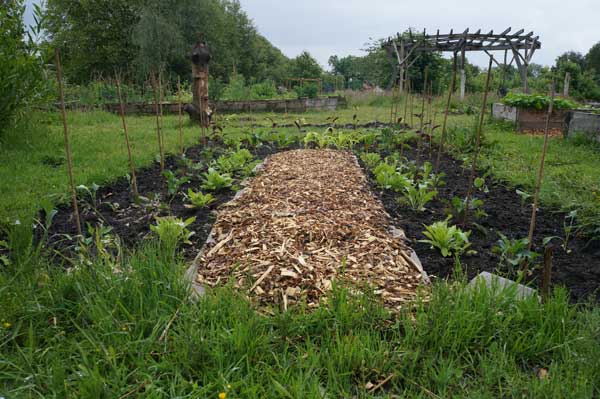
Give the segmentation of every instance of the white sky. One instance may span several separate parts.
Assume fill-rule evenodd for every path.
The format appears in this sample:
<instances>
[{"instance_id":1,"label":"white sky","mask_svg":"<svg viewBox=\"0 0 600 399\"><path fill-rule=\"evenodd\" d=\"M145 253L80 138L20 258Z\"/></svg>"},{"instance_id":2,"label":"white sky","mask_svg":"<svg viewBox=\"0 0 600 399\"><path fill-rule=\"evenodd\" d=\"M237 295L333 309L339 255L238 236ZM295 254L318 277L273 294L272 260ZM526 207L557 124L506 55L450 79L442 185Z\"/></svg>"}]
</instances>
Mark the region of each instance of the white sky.
<instances>
[{"instance_id":1,"label":"white sky","mask_svg":"<svg viewBox=\"0 0 600 399\"><path fill-rule=\"evenodd\" d=\"M600 0L445 0L240 0L242 5L261 33L288 56L294 57L304 50L309 51L324 67L328 68L327 62L330 55L362 55L361 50L369 40L387 37L411 27L421 31L424 27L433 34L438 28L442 32L452 29L463 32L468 26L473 32L480 28L484 31L500 32L510 26L514 31L524 28L526 32L533 31L539 36L543 47L534 55L533 62L552 66L556 57L566 51L573 50L586 53L592 45L600 40ZM482 66L487 65L487 56L470 53L470 61ZM30 4L41 0L27 0L28 10L25 22L32 23Z\"/></svg>"},{"instance_id":2,"label":"white sky","mask_svg":"<svg viewBox=\"0 0 600 399\"><path fill-rule=\"evenodd\" d=\"M370 38L376 39L393 35L411 27L421 31L425 28L432 33L439 29L441 33L452 29L463 32L467 27L474 31L480 28L488 32L492 29L498 33L510 26L516 31L522 28L527 32L532 31L539 36L543 46L533 57L533 62L552 66L556 57L566 51L573 50L586 53L592 45L600 40L600 0L498 0L494 1L484 0L240 0L244 9L253 20L261 33L288 56L292 57L307 49L325 68L330 55L361 55L361 50ZM487 67L487 56L473 52L468 59L476 64Z\"/></svg>"}]
</instances>

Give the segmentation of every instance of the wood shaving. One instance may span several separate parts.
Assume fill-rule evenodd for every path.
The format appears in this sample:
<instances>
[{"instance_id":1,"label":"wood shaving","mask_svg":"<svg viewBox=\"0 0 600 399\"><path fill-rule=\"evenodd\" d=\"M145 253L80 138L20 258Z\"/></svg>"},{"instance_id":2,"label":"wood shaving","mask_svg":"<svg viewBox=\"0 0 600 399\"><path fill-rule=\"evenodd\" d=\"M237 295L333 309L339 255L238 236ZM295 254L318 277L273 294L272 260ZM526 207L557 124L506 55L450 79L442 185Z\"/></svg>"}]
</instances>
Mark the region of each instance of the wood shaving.
<instances>
[{"instance_id":1,"label":"wood shaving","mask_svg":"<svg viewBox=\"0 0 600 399\"><path fill-rule=\"evenodd\" d=\"M369 190L366 178L352 153L330 150L307 150L285 151L271 156L258 175L249 181L242 194L220 209L211 235L218 239L209 241L196 259L198 270L197 282L213 287L233 279L235 286L263 305L277 304L285 309L293 303L306 302L310 308L316 307L326 296L334 281L349 283L358 288L370 285L388 308L398 309L404 304L415 299L418 289L425 283L422 271L411 259L411 251L390 227L389 218L382 205Z\"/></svg>"}]
</instances>

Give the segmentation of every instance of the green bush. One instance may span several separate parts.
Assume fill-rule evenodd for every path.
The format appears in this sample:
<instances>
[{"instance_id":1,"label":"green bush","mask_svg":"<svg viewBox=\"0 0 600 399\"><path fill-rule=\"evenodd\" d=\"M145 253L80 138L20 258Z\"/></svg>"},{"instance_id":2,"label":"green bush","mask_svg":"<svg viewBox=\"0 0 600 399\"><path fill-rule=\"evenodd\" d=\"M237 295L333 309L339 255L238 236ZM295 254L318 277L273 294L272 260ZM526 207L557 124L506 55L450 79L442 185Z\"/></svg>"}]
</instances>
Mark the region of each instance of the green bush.
<instances>
[{"instance_id":1,"label":"green bush","mask_svg":"<svg viewBox=\"0 0 600 399\"><path fill-rule=\"evenodd\" d=\"M545 95L535 94L509 93L502 101L506 105L524 108L531 108L539 110L543 110L548 108L550 101L550 97ZM574 109L578 107L577 102L562 98L555 98L553 107L556 109Z\"/></svg>"},{"instance_id":2,"label":"green bush","mask_svg":"<svg viewBox=\"0 0 600 399\"><path fill-rule=\"evenodd\" d=\"M28 39L24 40L26 33L23 18L25 7L22 0L4 2L0 10L0 94L0 132L18 120L28 106L44 98L47 93L46 78L44 73L43 62L39 56L38 49L30 33L26 32ZM39 6L36 6L36 26L31 28L34 34L38 34L41 30L41 12Z\"/></svg>"},{"instance_id":3,"label":"green bush","mask_svg":"<svg viewBox=\"0 0 600 399\"><path fill-rule=\"evenodd\" d=\"M319 89L317 85L313 83L307 83L302 86L298 86L294 88L294 91L296 91L298 97L301 98L317 98L319 94Z\"/></svg>"}]
</instances>

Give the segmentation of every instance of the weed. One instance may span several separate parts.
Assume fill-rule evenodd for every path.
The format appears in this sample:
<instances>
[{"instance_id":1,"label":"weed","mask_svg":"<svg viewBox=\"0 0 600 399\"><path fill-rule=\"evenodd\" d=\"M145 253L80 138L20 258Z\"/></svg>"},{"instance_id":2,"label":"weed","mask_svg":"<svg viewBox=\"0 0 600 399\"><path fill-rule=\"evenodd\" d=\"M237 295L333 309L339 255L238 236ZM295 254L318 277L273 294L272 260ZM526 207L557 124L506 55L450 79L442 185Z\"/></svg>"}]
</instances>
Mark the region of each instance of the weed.
<instances>
[{"instance_id":1,"label":"weed","mask_svg":"<svg viewBox=\"0 0 600 399\"><path fill-rule=\"evenodd\" d=\"M499 231L498 234L500 238L492 251L500 255L500 264L506 266L512 272L526 262L530 264L533 260L539 256L539 254L528 249L529 245L529 241L528 238L514 239L510 239Z\"/></svg>"},{"instance_id":2,"label":"weed","mask_svg":"<svg viewBox=\"0 0 600 399\"><path fill-rule=\"evenodd\" d=\"M176 247L182 242L186 244L192 244L189 240L195 233L189 230L187 226L191 225L195 220L195 216L184 220L171 216L164 217L156 217L156 224L151 226L150 229L158 236L161 247L165 254L174 258Z\"/></svg>"},{"instance_id":3,"label":"weed","mask_svg":"<svg viewBox=\"0 0 600 399\"><path fill-rule=\"evenodd\" d=\"M167 183L167 191L170 196L173 196L178 193L179 190L182 185L190 181L190 179L186 176L179 178L175 173L170 170L167 170L162 173Z\"/></svg>"}]
</instances>

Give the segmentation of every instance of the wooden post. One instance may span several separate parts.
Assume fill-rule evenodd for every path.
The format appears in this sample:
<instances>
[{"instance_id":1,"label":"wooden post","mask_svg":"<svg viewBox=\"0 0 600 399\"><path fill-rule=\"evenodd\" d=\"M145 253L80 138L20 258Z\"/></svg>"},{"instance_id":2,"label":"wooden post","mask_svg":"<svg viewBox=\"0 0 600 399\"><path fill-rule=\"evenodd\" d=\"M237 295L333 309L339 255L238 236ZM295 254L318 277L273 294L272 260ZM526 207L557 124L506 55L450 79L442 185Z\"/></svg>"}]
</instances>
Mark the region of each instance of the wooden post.
<instances>
[{"instance_id":1,"label":"wooden post","mask_svg":"<svg viewBox=\"0 0 600 399\"><path fill-rule=\"evenodd\" d=\"M543 266L542 284L541 288L542 294L542 301L543 303L547 302L550 294L550 290L552 267L553 249L552 245L548 245L545 249L544 253Z\"/></svg>"},{"instance_id":2,"label":"wooden post","mask_svg":"<svg viewBox=\"0 0 600 399\"><path fill-rule=\"evenodd\" d=\"M120 114L121 116L124 134L128 155L129 164L130 168L131 180L131 184L134 197L137 200L139 196L137 185L137 180L135 172L135 167L129 138L125 115L124 105L121 90L120 81L118 78L116 83L120 106Z\"/></svg>"},{"instance_id":3,"label":"wooden post","mask_svg":"<svg viewBox=\"0 0 600 399\"><path fill-rule=\"evenodd\" d=\"M439 148L435 166L435 172L438 172L441 160L441 154L443 153L446 136L447 128L447 123L449 111L450 106L453 93L455 90L456 83L457 65L457 58L456 54L454 55L453 64L451 82L447 99L443 122Z\"/></svg>"},{"instance_id":4,"label":"wooden post","mask_svg":"<svg viewBox=\"0 0 600 399\"><path fill-rule=\"evenodd\" d=\"M465 66L466 60L465 55L465 51L464 48L461 52L461 68L460 72L461 76L460 87L460 100L464 102L466 90L466 73Z\"/></svg>"},{"instance_id":5,"label":"wooden post","mask_svg":"<svg viewBox=\"0 0 600 399\"><path fill-rule=\"evenodd\" d=\"M407 82L407 88L406 93L407 93L405 97L404 116L403 120L405 125L408 126L408 121L407 117L409 101L411 96L411 89L410 80L407 79L406 84Z\"/></svg>"},{"instance_id":6,"label":"wooden post","mask_svg":"<svg viewBox=\"0 0 600 399\"><path fill-rule=\"evenodd\" d=\"M544 135L544 139L538 172L534 195L534 199L530 224L528 238L529 242L528 246L528 250L532 250L534 230L535 232L537 208L539 203L539 195L542 184L545 160L549 138L549 128L551 117L553 110L555 92L554 94L554 82L551 85L551 96L548 108ZM524 271L527 272L527 265L524 265Z\"/></svg>"},{"instance_id":7,"label":"wooden post","mask_svg":"<svg viewBox=\"0 0 600 399\"><path fill-rule=\"evenodd\" d=\"M424 80L422 92L422 104L420 118L420 124L418 136L418 153L420 154L421 150L424 124L424 119L426 95L427 91L428 75L428 66L426 66L424 70Z\"/></svg>"},{"instance_id":8,"label":"wooden post","mask_svg":"<svg viewBox=\"0 0 600 399\"><path fill-rule=\"evenodd\" d=\"M156 124L157 140L159 149L160 159L160 167L161 175L164 170L164 156L162 140L160 119L159 112L159 98L156 77L153 72L151 75L151 80L153 89L154 101L154 108L156 120Z\"/></svg>"},{"instance_id":9,"label":"wooden post","mask_svg":"<svg viewBox=\"0 0 600 399\"><path fill-rule=\"evenodd\" d=\"M178 77L178 81L177 85L178 91L178 105L179 127L179 142L181 154L184 155L183 135L182 128L182 105L181 86L180 77Z\"/></svg>"},{"instance_id":10,"label":"wooden post","mask_svg":"<svg viewBox=\"0 0 600 399\"><path fill-rule=\"evenodd\" d=\"M404 41L402 38L400 45L400 58L402 61L399 72L399 94L402 95L404 91L404 84L403 79L405 68L405 52Z\"/></svg>"},{"instance_id":11,"label":"wooden post","mask_svg":"<svg viewBox=\"0 0 600 399\"><path fill-rule=\"evenodd\" d=\"M61 115L63 123L63 132L64 142L70 186L71 191L72 203L74 213L77 232L80 237L82 234L80 216L78 208L77 198L73 171L68 129L65 106L60 59L60 50L56 48L55 53L56 72L59 91L59 99L61 107Z\"/></svg>"},{"instance_id":12,"label":"wooden post","mask_svg":"<svg viewBox=\"0 0 600 399\"><path fill-rule=\"evenodd\" d=\"M467 222L470 204L473 187L476 171L481 142L481 138L484 120L485 115L487 111L487 101L492 71L492 66L493 58L490 57L483 100L478 127L477 126L476 139L476 147L473 156L472 164L469 179L467 193L465 203L465 209L462 223L464 226Z\"/></svg>"},{"instance_id":13,"label":"wooden post","mask_svg":"<svg viewBox=\"0 0 600 399\"><path fill-rule=\"evenodd\" d=\"M563 91L563 95L566 99L567 98L569 97L569 93L571 76L569 72L566 72L565 74Z\"/></svg>"}]
</instances>

